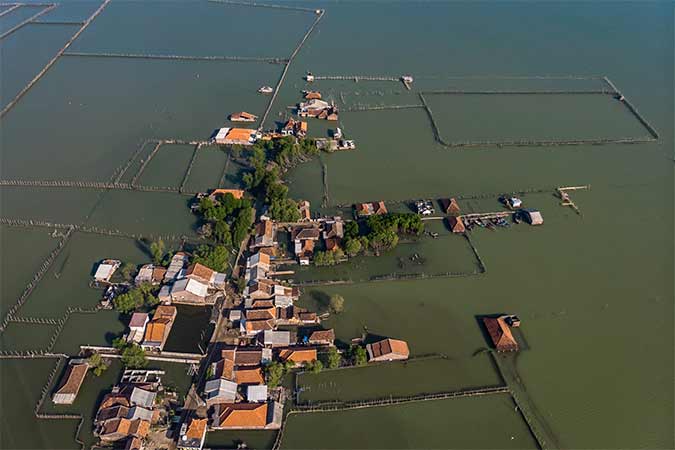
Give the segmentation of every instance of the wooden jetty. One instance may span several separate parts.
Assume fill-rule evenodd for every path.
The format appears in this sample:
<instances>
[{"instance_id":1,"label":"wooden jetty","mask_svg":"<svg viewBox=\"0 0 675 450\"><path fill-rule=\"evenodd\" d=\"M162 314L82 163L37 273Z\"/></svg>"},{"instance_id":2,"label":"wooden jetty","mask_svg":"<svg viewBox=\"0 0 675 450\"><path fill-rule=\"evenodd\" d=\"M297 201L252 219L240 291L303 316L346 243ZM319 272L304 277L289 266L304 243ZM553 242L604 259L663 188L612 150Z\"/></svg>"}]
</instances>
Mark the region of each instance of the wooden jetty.
<instances>
[{"instance_id":1,"label":"wooden jetty","mask_svg":"<svg viewBox=\"0 0 675 450\"><path fill-rule=\"evenodd\" d=\"M316 18L303 37L288 59L271 97L267 107L264 112L260 121L260 125L264 126L266 120L271 110L275 100L288 72L289 67L311 34L325 14L325 10L315 10L319 12ZM255 6L255 4L250 4L251 6ZM306 10L304 7L300 10Z\"/></svg>"},{"instance_id":2,"label":"wooden jetty","mask_svg":"<svg viewBox=\"0 0 675 450\"><path fill-rule=\"evenodd\" d=\"M558 187L556 190L558 194L561 199L561 205L570 207L579 214L582 214L577 206L571 199L567 191L572 191L590 189L590 185L585 185L583 186L578 186Z\"/></svg>"},{"instance_id":3,"label":"wooden jetty","mask_svg":"<svg viewBox=\"0 0 675 450\"><path fill-rule=\"evenodd\" d=\"M473 219L487 219L487 220L495 218L503 218L511 216L513 213L513 211L501 211L497 212L473 213L468 214L464 214L460 216L462 220Z\"/></svg>"}]
</instances>

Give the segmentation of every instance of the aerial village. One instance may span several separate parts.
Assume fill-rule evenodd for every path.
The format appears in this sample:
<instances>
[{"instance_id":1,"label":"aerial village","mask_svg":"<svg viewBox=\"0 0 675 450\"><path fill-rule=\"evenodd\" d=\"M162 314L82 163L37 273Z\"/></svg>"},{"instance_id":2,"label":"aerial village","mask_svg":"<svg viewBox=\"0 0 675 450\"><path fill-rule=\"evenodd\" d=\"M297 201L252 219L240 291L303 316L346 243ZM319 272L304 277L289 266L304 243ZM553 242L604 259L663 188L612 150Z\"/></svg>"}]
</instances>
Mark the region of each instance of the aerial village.
<instances>
[{"instance_id":1,"label":"aerial village","mask_svg":"<svg viewBox=\"0 0 675 450\"><path fill-rule=\"evenodd\" d=\"M185 249L165 256L160 248L155 262L134 268L132 281L119 281L124 262L105 258L97 266L91 285L103 290L101 307L119 310L128 319L126 332L108 348L83 347L80 357L70 360L51 399L56 404L73 404L88 371L105 365L104 358L121 357L126 369L118 383L103 397L96 412L94 432L102 446L123 446L128 449L159 448L157 442L182 449L201 450L208 430L239 430L280 429L286 403L294 399L293 388L282 382L285 374L295 371L317 372L322 369L409 359L409 344L393 336L369 340L365 333L337 348L334 329L322 327L322 321L344 308L340 301L319 312L297 306L301 289L288 281L289 267L341 264L373 247L372 256L396 245L398 234L421 235L427 218L442 219L451 233L465 234L475 227L495 229L523 221L531 225L543 224L541 212L523 207L523 201L514 195L500 198L503 208L496 213L462 214L458 198L437 199L438 215L433 200L417 200L408 205L410 213L390 213L383 200L353 204L351 217L313 215L309 201L291 202L295 210L290 221L272 219L269 204L256 211L250 205L249 192L239 189L215 189L197 195L190 208L203 219L239 209L244 229L242 245L238 246L239 235L233 230L231 276L221 267L211 267L200 249ZM212 307L215 326L208 352L204 350L194 374L193 395L183 401L162 383L163 370L144 370L146 358L182 358L186 355L164 350L176 322L179 306ZM335 121L339 111L316 91L303 91L304 101L297 105L298 119L289 118L279 129L272 132L227 126L216 131L212 139L218 145L251 147L255 142L289 138L297 142L306 139L308 126L303 117ZM520 350L516 333L521 319L510 313L482 318L482 324L496 351L511 352ZM316 146L328 151L355 148L353 141L344 140L338 127L331 138L313 141ZM233 122L254 122L258 117L245 112L233 112L228 119Z\"/></svg>"}]
</instances>

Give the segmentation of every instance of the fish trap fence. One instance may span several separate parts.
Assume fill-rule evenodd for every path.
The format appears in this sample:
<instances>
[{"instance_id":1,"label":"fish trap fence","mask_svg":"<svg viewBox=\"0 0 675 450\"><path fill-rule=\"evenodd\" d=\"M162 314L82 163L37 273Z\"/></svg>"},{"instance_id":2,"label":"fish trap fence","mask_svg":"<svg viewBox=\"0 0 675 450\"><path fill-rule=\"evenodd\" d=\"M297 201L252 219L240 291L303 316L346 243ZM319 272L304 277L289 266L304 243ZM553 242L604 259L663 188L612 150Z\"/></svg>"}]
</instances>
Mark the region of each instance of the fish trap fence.
<instances>
[{"instance_id":1,"label":"fish trap fence","mask_svg":"<svg viewBox=\"0 0 675 450\"><path fill-rule=\"evenodd\" d=\"M9 323L24 304L38 284L52 265L57 256L59 255L68 242L73 232L73 228L69 226L65 235L59 242L56 247L44 260L37 271L27 285L17 301L15 303L8 311L0 324L0 333L4 332Z\"/></svg>"},{"instance_id":2,"label":"fish trap fence","mask_svg":"<svg viewBox=\"0 0 675 450\"><path fill-rule=\"evenodd\" d=\"M418 96L429 117L435 140L443 146L449 148L504 147L526 147L535 146L542 147L621 144L635 144L656 142L659 138L659 134L647 119L643 117L637 109L621 92L607 76L602 77L589 77L589 79L599 79L603 81L605 87L599 89L569 90L440 90L419 92ZM476 140L466 140L448 141L443 137L434 114L426 100L425 95L546 95L608 95L613 96L624 105L649 134L649 136L637 137L595 138L572 139L564 138L542 139L524 138L518 139Z\"/></svg>"},{"instance_id":3,"label":"fish trap fence","mask_svg":"<svg viewBox=\"0 0 675 450\"><path fill-rule=\"evenodd\" d=\"M296 405L293 410L299 412L320 412L337 411L393 405L425 401L439 400L455 398L483 396L511 392L507 386L499 386L495 387L488 387L436 393L423 393L410 396L395 397L393 396L370 400L355 401L349 402L336 401L328 402L322 402L311 404Z\"/></svg>"}]
</instances>

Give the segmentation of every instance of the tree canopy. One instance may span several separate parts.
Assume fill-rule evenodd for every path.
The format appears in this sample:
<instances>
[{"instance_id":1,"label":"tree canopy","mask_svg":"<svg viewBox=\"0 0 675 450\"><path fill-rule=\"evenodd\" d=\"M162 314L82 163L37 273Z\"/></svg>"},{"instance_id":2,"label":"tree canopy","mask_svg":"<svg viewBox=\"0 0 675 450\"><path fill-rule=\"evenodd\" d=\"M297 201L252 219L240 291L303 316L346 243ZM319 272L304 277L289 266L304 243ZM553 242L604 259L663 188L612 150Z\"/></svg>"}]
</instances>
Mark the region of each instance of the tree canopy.
<instances>
[{"instance_id":1,"label":"tree canopy","mask_svg":"<svg viewBox=\"0 0 675 450\"><path fill-rule=\"evenodd\" d=\"M160 302L153 293L154 287L149 283L142 283L142 284L128 291L113 298L113 304L116 310L123 314L128 314L142 307L151 307L158 304Z\"/></svg>"}]
</instances>

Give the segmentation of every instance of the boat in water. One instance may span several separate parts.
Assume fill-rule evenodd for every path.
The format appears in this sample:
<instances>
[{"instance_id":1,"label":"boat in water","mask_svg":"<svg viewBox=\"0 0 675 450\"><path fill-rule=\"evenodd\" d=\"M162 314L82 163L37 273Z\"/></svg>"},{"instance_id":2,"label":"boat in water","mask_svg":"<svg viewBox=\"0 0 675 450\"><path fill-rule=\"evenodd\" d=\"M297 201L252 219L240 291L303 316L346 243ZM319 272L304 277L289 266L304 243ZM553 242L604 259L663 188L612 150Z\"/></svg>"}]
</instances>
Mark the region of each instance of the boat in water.
<instances>
[{"instance_id":1,"label":"boat in water","mask_svg":"<svg viewBox=\"0 0 675 450\"><path fill-rule=\"evenodd\" d=\"M258 89L259 94L260 93L265 94L270 94L274 92L274 90L272 87L268 86L263 86Z\"/></svg>"}]
</instances>

